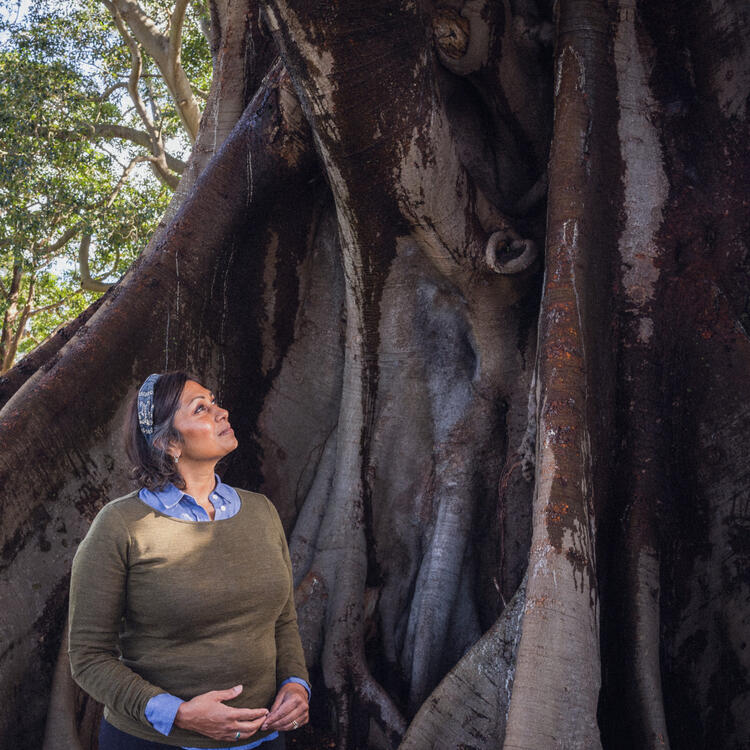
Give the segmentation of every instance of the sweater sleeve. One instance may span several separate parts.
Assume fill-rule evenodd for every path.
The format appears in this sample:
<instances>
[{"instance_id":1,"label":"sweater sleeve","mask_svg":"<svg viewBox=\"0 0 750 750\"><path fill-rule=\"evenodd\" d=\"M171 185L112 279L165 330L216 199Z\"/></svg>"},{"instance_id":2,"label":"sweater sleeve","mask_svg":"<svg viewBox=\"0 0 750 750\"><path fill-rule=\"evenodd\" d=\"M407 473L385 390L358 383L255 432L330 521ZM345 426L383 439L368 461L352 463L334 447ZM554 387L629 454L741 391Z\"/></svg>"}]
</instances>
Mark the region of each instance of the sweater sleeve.
<instances>
[{"instance_id":1,"label":"sweater sleeve","mask_svg":"<svg viewBox=\"0 0 750 750\"><path fill-rule=\"evenodd\" d=\"M145 715L146 705L151 698L165 691L146 681L122 663L119 651L119 634L121 621L125 611L126 589L130 535L118 510L109 504L99 513L77 551L72 566L69 609L69 655L73 680L86 692L105 706L151 726Z\"/></svg>"},{"instance_id":2,"label":"sweater sleeve","mask_svg":"<svg viewBox=\"0 0 750 750\"><path fill-rule=\"evenodd\" d=\"M291 677L304 680L308 684L309 679L298 627L294 598L293 574L287 542L281 521L273 504L266 498L272 518L273 526L279 535L280 542L285 565L288 573L289 589L287 600L282 611L277 619L275 627L276 651L277 651L276 668L277 688Z\"/></svg>"}]
</instances>

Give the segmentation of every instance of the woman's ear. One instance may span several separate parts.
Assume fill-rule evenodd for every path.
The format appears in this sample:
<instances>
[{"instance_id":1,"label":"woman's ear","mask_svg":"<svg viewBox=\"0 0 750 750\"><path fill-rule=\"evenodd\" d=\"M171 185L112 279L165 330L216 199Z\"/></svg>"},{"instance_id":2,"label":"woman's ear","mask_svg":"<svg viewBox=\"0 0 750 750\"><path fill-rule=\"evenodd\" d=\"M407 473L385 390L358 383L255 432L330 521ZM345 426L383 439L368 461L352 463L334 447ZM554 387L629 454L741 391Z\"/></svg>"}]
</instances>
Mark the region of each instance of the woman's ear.
<instances>
[{"instance_id":1,"label":"woman's ear","mask_svg":"<svg viewBox=\"0 0 750 750\"><path fill-rule=\"evenodd\" d=\"M166 441L164 437L160 436L154 440L154 447L158 450L165 452L173 458L181 453L181 447L178 442L172 440Z\"/></svg>"},{"instance_id":2,"label":"woman's ear","mask_svg":"<svg viewBox=\"0 0 750 750\"><path fill-rule=\"evenodd\" d=\"M176 464L182 451L182 447L180 443L174 440L169 440L168 445L166 451L173 459Z\"/></svg>"}]
</instances>

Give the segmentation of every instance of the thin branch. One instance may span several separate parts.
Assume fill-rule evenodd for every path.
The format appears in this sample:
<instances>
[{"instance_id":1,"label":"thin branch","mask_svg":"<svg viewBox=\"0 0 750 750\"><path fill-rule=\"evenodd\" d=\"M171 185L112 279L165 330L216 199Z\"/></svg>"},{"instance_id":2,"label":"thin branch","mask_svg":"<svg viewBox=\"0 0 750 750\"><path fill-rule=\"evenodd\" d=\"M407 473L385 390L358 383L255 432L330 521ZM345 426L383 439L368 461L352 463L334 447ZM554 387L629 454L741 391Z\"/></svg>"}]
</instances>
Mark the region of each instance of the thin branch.
<instances>
[{"instance_id":1,"label":"thin branch","mask_svg":"<svg viewBox=\"0 0 750 750\"><path fill-rule=\"evenodd\" d=\"M153 122L161 121L162 118L160 109L151 84L151 79L142 76L141 79L147 91L149 103L151 109ZM161 137L161 123L157 127L155 124L159 137Z\"/></svg>"},{"instance_id":2,"label":"thin branch","mask_svg":"<svg viewBox=\"0 0 750 750\"><path fill-rule=\"evenodd\" d=\"M195 12L195 19L200 30L210 49L213 47L213 37L211 27L211 23L210 14L202 0L195 0L192 6Z\"/></svg>"},{"instance_id":3,"label":"thin branch","mask_svg":"<svg viewBox=\"0 0 750 750\"><path fill-rule=\"evenodd\" d=\"M146 161L150 161L151 157L143 156L138 156L133 158L123 171L121 176L108 197L102 204L105 209L110 208L119 193L126 182L130 174L137 164Z\"/></svg>"},{"instance_id":4,"label":"thin branch","mask_svg":"<svg viewBox=\"0 0 750 750\"><path fill-rule=\"evenodd\" d=\"M107 271L95 277L98 282L114 274L119 264L120 258L120 247L116 245L115 250L115 258L110 269Z\"/></svg>"},{"instance_id":5,"label":"thin branch","mask_svg":"<svg viewBox=\"0 0 750 750\"><path fill-rule=\"evenodd\" d=\"M197 86L191 83L191 88L194 94L198 96L205 101L208 99L208 92L201 89Z\"/></svg>"},{"instance_id":6,"label":"thin branch","mask_svg":"<svg viewBox=\"0 0 750 750\"><path fill-rule=\"evenodd\" d=\"M80 221L70 227L54 242L41 247L43 251L42 257L47 258L62 248L80 231L83 226L83 222Z\"/></svg>"},{"instance_id":7,"label":"thin branch","mask_svg":"<svg viewBox=\"0 0 750 750\"><path fill-rule=\"evenodd\" d=\"M116 90L120 88L127 88L127 82L121 81L111 85L104 90L98 97L98 102L103 102L107 100L112 93Z\"/></svg>"},{"instance_id":8,"label":"thin branch","mask_svg":"<svg viewBox=\"0 0 750 750\"><path fill-rule=\"evenodd\" d=\"M131 142L135 144L151 150L152 144L149 134L143 131L125 126L107 123L102 123L83 126L88 137L120 138ZM187 165L185 162L173 156L165 151L164 154L168 168L181 175Z\"/></svg>"},{"instance_id":9,"label":"thin branch","mask_svg":"<svg viewBox=\"0 0 750 750\"><path fill-rule=\"evenodd\" d=\"M109 147L113 144L106 142L98 144L98 147L114 161L121 169L125 169L127 165L121 159L119 154L115 152Z\"/></svg>"},{"instance_id":10,"label":"thin branch","mask_svg":"<svg viewBox=\"0 0 750 750\"><path fill-rule=\"evenodd\" d=\"M25 323L25 317L28 317L28 312L30 311L34 296L37 277L37 272L35 271L30 274L27 297L22 312L22 319Z\"/></svg>"},{"instance_id":11,"label":"thin branch","mask_svg":"<svg viewBox=\"0 0 750 750\"><path fill-rule=\"evenodd\" d=\"M28 317L31 318L43 312L46 312L57 308L69 301L74 297L82 293L83 288L75 290L68 295L56 301L30 311Z\"/></svg>"},{"instance_id":12,"label":"thin branch","mask_svg":"<svg viewBox=\"0 0 750 750\"><path fill-rule=\"evenodd\" d=\"M36 275L32 273L29 280L28 294L23 307L20 312L11 319L6 318L6 322L10 325L15 325L15 330L9 335L5 335L5 348L2 366L3 372L7 371L15 358L20 344L25 337L25 327L28 320L35 291Z\"/></svg>"}]
</instances>

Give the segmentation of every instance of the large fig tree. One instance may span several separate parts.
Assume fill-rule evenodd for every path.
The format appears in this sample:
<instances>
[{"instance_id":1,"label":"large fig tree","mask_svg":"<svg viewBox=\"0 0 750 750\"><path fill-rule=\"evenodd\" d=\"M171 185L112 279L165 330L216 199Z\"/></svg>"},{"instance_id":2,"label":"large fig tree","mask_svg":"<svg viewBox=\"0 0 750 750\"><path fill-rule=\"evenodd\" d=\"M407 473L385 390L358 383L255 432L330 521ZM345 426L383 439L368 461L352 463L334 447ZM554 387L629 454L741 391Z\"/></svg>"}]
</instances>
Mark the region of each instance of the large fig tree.
<instances>
[{"instance_id":1,"label":"large fig tree","mask_svg":"<svg viewBox=\"0 0 750 750\"><path fill-rule=\"evenodd\" d=\"M130 488L119 432L128 395L149 372L179 367L199 373L229 409L241 446L226 465L226 480L265 492L277 505L290 537L301 631L314 685L313 726L344 748L613 748L744 748L750 744L750 520L750 276L749 154L750 16L742 0L642 3L631 0L481 0L334 2L212 2L214 83L192 158L165 222L131 272L97 305L4 378L0 416L3 559L0 741L7 747L91 747L92 707L71 685L63 651L68 572L76 544L103 503Z\"/></svg>"}]
</instances>

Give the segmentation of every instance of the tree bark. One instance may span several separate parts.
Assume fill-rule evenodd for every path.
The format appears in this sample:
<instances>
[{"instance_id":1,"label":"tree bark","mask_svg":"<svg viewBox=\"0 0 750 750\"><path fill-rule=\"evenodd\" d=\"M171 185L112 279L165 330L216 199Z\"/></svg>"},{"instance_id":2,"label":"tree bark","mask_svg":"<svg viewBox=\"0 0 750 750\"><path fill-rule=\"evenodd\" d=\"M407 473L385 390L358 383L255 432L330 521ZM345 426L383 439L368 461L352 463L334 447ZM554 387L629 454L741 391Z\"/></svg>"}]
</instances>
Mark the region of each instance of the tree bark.
<instances>
[{"instance_id":1,"label":"tree bark","mask_svg":"<svg viewBox=\"0 0 750 750\"><path fill-rule=\"evenodd\" d=\"M604 3L571 1L558 3L555 66L555 127L549 166L549 196L544 294L540 313L537 383L537 468L527 594L505 742L505 748L571 747L584 749L601 747L596 717L600 683L599 628L599 597L595 543L599 489L607 479L604 469L608 460L612 395L604 373L613 370L611 354L596 344L606 333L611 317L607 289L610 285L609 268L596 262L598 253L612 241L611 222L617 214L603 186L612 179L612 78L606 32L610 21Z\"/></svg>"},{"instance_id":2,"label":"tree bark","mask_svg":"<svg viewBox=\"0 0 750 750\"><path fill-rule=\"evenodd\" d=\"M10 745L39 746L52 669L58 663L46 742L63 732L88 749L97 712L70 688L58 654L72 550L101 504L129 488L123 459L113 442L127 396L148 372L179 366L203 373L229 410L241 445L226 463L224 480L263 491L274 501L289 535L301 635L313 681L313 748L333 731L339 750L354 748L743 748L750 744L748 652L748 398L750 299L748 105L750 90L750 26L743 7L732 0L680 4L568 0L508 2L321 4L269 0L259 5L214 2L210 29L216 72L196 146L168 216L142 259L60 349L49 355L0 410L3 561L0 596L18 603L3 626L1 738ZM257 86L257 94L222 148L218 146ZM28 374L11 370L5 385L11 392Z\"/></svg>"}]
</instances>

